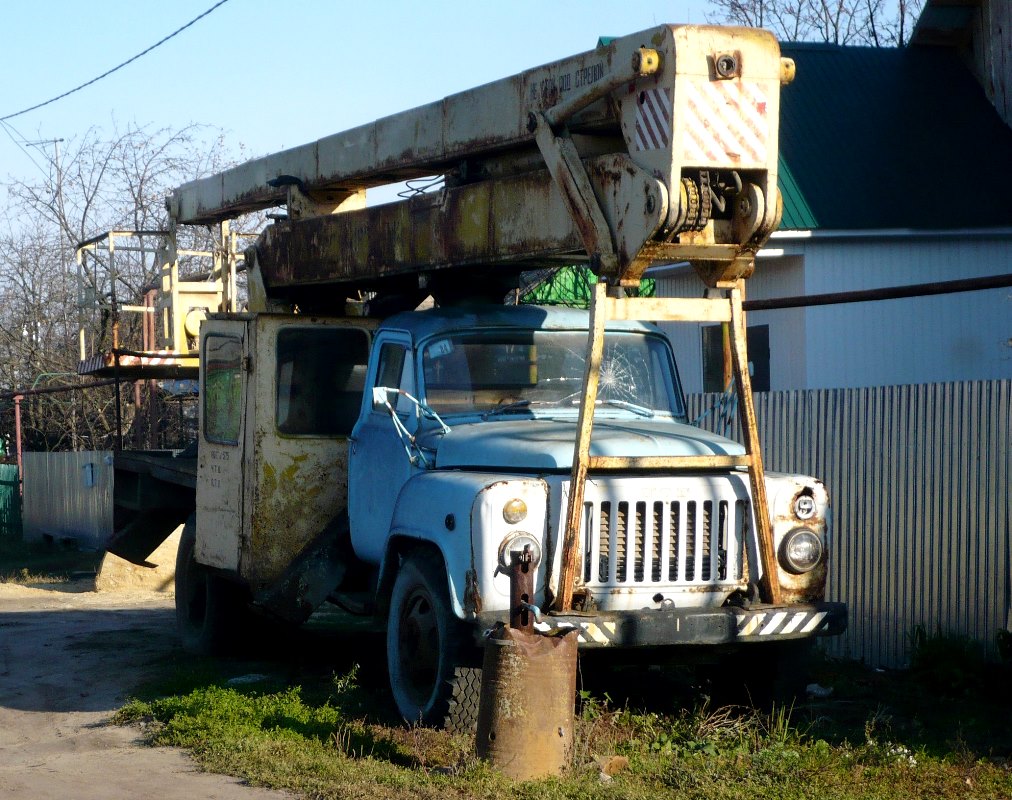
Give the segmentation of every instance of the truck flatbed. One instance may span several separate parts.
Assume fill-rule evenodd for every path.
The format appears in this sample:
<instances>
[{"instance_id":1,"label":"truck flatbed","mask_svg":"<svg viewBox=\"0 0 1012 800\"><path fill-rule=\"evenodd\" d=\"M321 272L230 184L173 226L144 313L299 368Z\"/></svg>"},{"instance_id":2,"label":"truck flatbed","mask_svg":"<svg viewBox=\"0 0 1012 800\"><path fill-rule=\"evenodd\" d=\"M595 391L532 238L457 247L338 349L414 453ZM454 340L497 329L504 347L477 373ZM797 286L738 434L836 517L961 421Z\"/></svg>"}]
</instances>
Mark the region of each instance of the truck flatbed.
<instances>
[{"instance_id":1,"label":"truck flatbed","mask_svg":"<svg viewBox=\"0 0 1012 800\"><path fill-rule=\"evenodd\" d=\"M146 565L146 558L194 511L197 468L197 458L184 451L177 453L167 450L152 451L119 451L114 454L114 534L106 550L134 563Z\"/></svg>"}]
</instances>

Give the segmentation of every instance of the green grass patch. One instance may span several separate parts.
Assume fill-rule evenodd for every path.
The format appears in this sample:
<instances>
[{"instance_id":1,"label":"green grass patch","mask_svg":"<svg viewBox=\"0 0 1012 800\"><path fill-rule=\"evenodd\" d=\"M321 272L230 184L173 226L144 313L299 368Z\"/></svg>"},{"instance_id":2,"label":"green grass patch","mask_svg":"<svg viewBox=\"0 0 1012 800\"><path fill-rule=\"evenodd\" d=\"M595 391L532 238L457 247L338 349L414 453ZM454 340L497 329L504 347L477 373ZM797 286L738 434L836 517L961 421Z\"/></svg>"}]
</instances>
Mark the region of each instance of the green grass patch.
<instances>
[{"instance_id":1,"label":"green grass patch","mask_svg":"<svg viewBox=\"0 0 1012 800\"><path fill-rule=\"evenodd\" d=\"M641 709L583 690L578 705L574 753L564 776L514 784L474 758L471 738L397 723L382 697L382 674L372 666L336 674L320 670L318 661L281 665L281 674L262 663L180 659L170 680L119 711L116 722L142 724L151 744L187 747L204 769L238 776L251 784L286 789L312 798L630 798L743 799L767 798L890 799L1012 797L1011 752L1007 697L963 692L949 702L921 672L882 673L851 664L824 663L818 679L835 689L831 699L765 712L741 708L714 708L706 701L692 707L668 709L662 681L656 684L657 702ZM630 674L615 672L616 683L631 680Z\"/></svg>"}]
</instances>

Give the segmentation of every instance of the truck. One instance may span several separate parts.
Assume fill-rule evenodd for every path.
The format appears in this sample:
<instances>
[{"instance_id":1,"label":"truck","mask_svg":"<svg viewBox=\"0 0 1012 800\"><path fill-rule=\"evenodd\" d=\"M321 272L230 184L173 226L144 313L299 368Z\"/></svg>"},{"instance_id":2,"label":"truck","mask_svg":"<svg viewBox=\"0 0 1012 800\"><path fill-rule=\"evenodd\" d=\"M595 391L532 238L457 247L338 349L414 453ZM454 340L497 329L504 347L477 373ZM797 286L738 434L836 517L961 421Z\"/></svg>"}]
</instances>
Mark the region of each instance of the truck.
<instances>
[{"instance_id":1,"label":"truck","mask_svg":"<svg viewBox=\"0 0 1012 800\"><path fill-rule=\"evenodd\" d=\"M176 563L176 611L181 643L190 652L215 652L237 636L253 635L259 617L300 625L327 601L384 626L390 690L399 713L408 721L465 728L475 722L482 637L511 614L510 575L521 559L535 572L522 608L541 632L575 631L581 650L645 651L664 658L707 654L772 681L793 647L846 629L846 607L825 599L831 510L824 483L810 476L767 473L763 468L749 378L743 299L756 254L780 220L777 180L779 91L794 74L771 34L753 29L661 25L534 69L180 186L167 201L170 223L162 244L161 349L84 354L88 372L132 379L168 374L199 379L199 426L196 445L178 453L116 452L117 538L109 548L139 563L176 525L185 522ZM689 425L674 352L656 322L706 321L726 325L745 442L739 443ZM511 304L530 270L584 264L595 276L588 310ZM178 277L176 231L185 226L221 226L212 293ZM652 264L688 263L700 277L699 298L643 298L636 291ZM239 254L227 224L241 213L283 206L249 249ZM366 206L367 189L436 175L438 186L395 203ZM245 309L235 303L235 272L243 265L250 295Z\"/></svg>"}]
</instances>

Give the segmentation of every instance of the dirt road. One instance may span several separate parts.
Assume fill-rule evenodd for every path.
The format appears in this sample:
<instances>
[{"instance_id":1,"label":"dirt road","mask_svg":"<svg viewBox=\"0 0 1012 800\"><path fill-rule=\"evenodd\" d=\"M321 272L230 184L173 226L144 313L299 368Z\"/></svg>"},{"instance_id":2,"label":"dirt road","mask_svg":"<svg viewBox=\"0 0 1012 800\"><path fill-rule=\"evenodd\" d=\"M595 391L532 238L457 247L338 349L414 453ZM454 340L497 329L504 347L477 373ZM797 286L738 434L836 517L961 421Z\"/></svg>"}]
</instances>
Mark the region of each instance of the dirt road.
<instances>
[{"instance_id":1,"label":"dirt road","mask_svg":"<svg viewBox=\"0 0 1012 800\"><path fill-rule=\"evenodd\" d=\"M175 647L172 596L148 591L93 592L89 583L80 582L39 589L0 583L0 797L39 800L111 800L149 798L161 800L252 800L288 798L289 794L247 787L230 778L198 772L184 752L168 748L150 748L140 743L138 729L106 725L111 715L171 648Z\"/></svg>"}]
</instances>

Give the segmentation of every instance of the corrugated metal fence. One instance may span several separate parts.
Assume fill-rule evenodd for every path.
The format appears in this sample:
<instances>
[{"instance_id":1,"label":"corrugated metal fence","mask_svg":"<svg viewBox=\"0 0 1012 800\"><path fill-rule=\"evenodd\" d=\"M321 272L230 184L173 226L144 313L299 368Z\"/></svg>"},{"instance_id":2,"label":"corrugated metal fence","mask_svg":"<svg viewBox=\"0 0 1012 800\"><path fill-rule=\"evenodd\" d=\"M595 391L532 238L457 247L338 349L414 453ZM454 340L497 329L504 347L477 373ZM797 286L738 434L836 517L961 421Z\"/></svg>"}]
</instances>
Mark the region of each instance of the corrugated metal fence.
<instances>
[{"instance_id":1,"label":"corrugated metal fence","mask_svg":"<svg viewBox=\"0 0 1012 800\"><path fill-rule=\"evenodd\" d=\"M24 481L23 514L24 538L29 541L47 538L58 540L73 540L82 548L103 549L113 531L113 462L111 452L84 451L79 452L27 452L23 454Z\"/></svg>"},{"instance_id":2,"label":"corrugated metal fence","mask_svg":"<svg viewBox=\"0 0 1012 800\"><path fill-rule=\"evenodd\" d=\"M754 395L766 469L809 474L822 478L830 489L835 537L831 547L830 597L849 604L850 630L829 648L834 654L861 659L872 665L902 666L907 659L910 633L918 624L933 632L970 636L992 646L996 632L1005 627L1010 601L1010 522L1012 515L1009 482L1012 475L1012 380L851 389L771 392ZM712 409L719 395L693 395L688 398L690 420ZM710 412L700 422L701 426L741 440L737 417L727 431L721 430L718 414Z\"/></svg>"},{"instance_id":3,"label":"corrugated metal fence","mask_svg":"<svg viewBox=\"0 0 1012 800\"><path fill-rule=\"evenodd\" d=\"M21 503L18 470L17 464L0 464L0 537L21 537Z\"/></svg>"}]
</instances>

